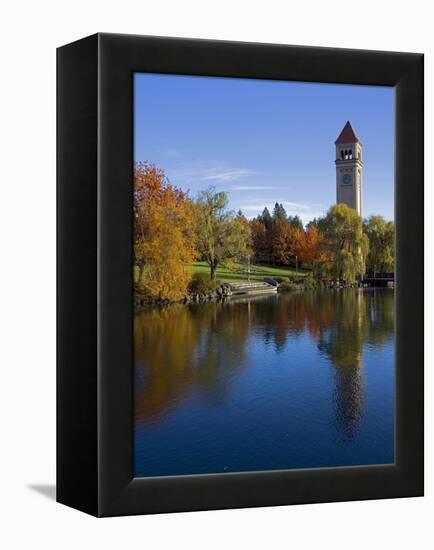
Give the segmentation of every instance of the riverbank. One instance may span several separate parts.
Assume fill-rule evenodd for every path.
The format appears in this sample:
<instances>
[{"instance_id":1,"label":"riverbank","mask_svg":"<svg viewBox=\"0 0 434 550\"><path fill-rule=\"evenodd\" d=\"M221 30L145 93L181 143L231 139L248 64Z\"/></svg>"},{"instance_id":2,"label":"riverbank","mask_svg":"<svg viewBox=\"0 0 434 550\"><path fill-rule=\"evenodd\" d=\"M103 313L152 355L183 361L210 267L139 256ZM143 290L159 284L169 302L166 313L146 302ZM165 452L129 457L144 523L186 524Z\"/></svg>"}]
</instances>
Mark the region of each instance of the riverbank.
<instances>
[{"instance_id":1,"label":"riverbank","mask_svg":"<svg viewBox=\"0 0 434 550\"><path fill-rule=\"evenodd\" d=\"M287 266L276 266L268 264L252 264L248 266L236 262L231 267L221 266L217 268L217 280L213 283L209 276L209 268L206 262L196 262L191 265L192 277L184 297L177 300L163 299L156 296L149 296L138 283L137 270L135 274L134 305L137 309L142 306L163 305L175 303L182 303L186 304L225 300L242 295L259 295L280 292L302 292L306 290L356 288L374 286L379 286L362 280L352 283L340 280L328 279L317 280L311 270L296 270Z\"/></svg>"},{"instance_id":2,"label":"riverbank","mask_svg":"<svg viewBox=\"0 0 434 550\"><path fill-rule=\"evenodd\" d=\"M242 282L226 282L219 284L213 288L207 288L199 285L196 290L191 290L186 296L179 300L160 299L146 295L140 287L136 286L134 294L134 305L137 310L142 307L168 305L176 303L187 304L212 302L216 302L234 299L241 297L247 298L251 296L269 296L270 294L324 290L339 290L355 288L369 288L376 285L370 285L359 281L354 283L348 283L344 281L329 280L317 281L311 273L298 278L294 277L290 278L266 278L262 281L252 282L246 280ZM389 284L387 288L395 288Z\"/></svg>"},{"instance_id":3,"label":"riverbank","mask_svg":"<svg viewBox=\"0 0 434 550\"><path fill-rule=\"evenodd\" d=\"M175 303L199 303L227 299L234 295L240 295L240 290L234 292L230 285L241 285L247 287L251 285L270 285L279 291L302 290L304 278L311 272L305 269L295 269L289 266L279 266L263 263L254 263L248 264L235 262L228 266L218 266L216 273L216 282L212 283L209 276L209 266L205 261L191 263L192 278L185 296L178 301L148 296L140 286L138 281L139 271L137 266L134 270L134 303L135 307ZM259 294L263 293L264 289L260 287ZM251 292L257 292L252 287Z\"/></svg>"},{"instance_id":4,"label":"riverbank","mask_svg":"<svg viewBox=\"0 0 434 550\"><path fill-rule=\"evenodd\" d=\"M312 276L308 276L295 278L279 278L273 279L268 277L261 281L224 282L218 284L214 287L207 287L200 279L205 278L201 275L196 274L194 280L199 279L199 284L192 285L185 297L178 301L152 297L146 294L140 287L136 285L134 295L134 305L137 309L142 306L157 305L168 305L174 303L181 303L185 304L198 303L203 303L213 301L221 301L239 297L267 295L286 292L301 291L316 288L316 283Z\"/></svg>"}]
</instances>

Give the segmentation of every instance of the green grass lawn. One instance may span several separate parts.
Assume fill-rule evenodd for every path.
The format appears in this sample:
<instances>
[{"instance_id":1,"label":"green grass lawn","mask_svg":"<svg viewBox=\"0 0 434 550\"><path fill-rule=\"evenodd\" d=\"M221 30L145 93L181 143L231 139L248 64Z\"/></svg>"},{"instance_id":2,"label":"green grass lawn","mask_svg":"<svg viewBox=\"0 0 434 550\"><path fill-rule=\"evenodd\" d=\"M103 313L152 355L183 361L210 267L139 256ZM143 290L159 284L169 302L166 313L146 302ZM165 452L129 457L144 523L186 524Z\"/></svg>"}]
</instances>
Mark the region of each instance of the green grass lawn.
<instances>
[{"instance_id":1,"label":"green grass lawn","mask_svg":"<svg viewBox=\"0 0 434 550\"><path fill-rule=\"evenodd\" d=\"M288 277L297 275L295 268L273 266L266 264L251 264L250 269L250 281L261 281L265 278L282 277ZM217 269L217 278L222 282L232 282L247 281L248 277L246 271L246 264L235 264L231 270L222 266ZM204 262L196 262L192 264L192 272L210 273L209 266ZM134 267L134 282L137 282L139 271L137 267ZM307 272L299 269L297 274L300 276L304 276Z\"/></svg>"},{"instance_id":2,"label":"green grass lawn","mask_svg":"<svg viewBox=\"0 0 434 550\"><path fill-rule=\"evenodd\" d=\"M297 273L294 268L273 266L266 264L251 264L250 269L250 280L253 281L257 280L261 282L264 278L283 277L295 276ZM222 282L228 282L247 281L248 277L246 271L246 264L235 264L233 268L229 269L221 266L217 270L217 278ZM210 272L209 267L205 262L196 262L192 264L192 271L208 273ZM298 270L298 275L302 276L307 273L303 270Z\"/></svg>"}]
</instances>

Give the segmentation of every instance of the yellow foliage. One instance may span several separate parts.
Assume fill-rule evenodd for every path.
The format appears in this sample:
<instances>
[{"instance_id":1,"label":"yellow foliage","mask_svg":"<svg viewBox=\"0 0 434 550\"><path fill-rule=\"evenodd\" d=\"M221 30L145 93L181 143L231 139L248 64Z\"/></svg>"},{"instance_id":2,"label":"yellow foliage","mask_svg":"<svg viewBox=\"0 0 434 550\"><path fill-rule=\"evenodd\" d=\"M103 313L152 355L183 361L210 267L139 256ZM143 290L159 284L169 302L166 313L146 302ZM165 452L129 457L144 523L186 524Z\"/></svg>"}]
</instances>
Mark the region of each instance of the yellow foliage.
<instances>
[{"instance_id":1,"label":"yellow foliage","mask_svg":"<svg viewBox=\"0 0 434 550\"><path fill-rule=\"evenodd\" d=\"M188 195L170 184L163 171L150 164L136 164L134 182L134 213L135 219L134 244L135 260L142 268L139 284L150 296L162 299L178 300L185 296L191 275L190 264L196 259L195 216L194 205Z\"/></svg>"}]
</instances>

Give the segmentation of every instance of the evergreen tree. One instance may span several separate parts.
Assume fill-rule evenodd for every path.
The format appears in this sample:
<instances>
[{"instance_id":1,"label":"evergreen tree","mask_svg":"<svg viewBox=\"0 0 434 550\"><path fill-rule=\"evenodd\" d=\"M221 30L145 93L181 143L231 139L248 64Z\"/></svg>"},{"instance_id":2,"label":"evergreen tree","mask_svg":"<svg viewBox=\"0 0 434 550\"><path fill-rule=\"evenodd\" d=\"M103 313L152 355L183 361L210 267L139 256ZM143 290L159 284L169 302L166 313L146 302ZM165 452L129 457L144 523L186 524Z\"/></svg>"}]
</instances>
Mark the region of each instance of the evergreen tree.
<instances>
[{"instance_id":1,"label":"evergreen tree","mask_svg":"<svg viewBox=\"0 0 434 550\"><path fill-rule=\"evenodd\" d=\"M318 218L315 218L309 222L306 226L306 230L308 231L312 228L315 227L317 229L319 228L318 221L319 221Z\"/></svg>"},{"instance_id":2,"label":"evergreen tree","mask_svg":"<svg viewBox=\"0 0 434 550\"><path fill-rule=\"evenodd\" d=\"M288 221L289 225L295 229L302 230L304 229L302 221L298 215L294 215L296 216L290 216L288 217Z\"/></svg>"},{"instance_id":3,"label":"evergreen tree","mask_svg":"<svg viewBox=\"0 0 434 550\"><path fill-rule=\"evenodd\" d=\"M286 222L288 219L288 217L285 209L281 202L280 204L276 202L274 207L273 214L273 221L281 220Z\"/></svg>"},{"instance_id":4,"label":"evergreen tree","mask_svg":"<svg viewBox=\"0 0 434 550\"><path fill-rule=\"evenodd\" d=\"M267 207L265 207L262 213L258 218L265 226L266 230L271 230L272 226L272 218L270 213Z\"/></svg>"}]
</instances>

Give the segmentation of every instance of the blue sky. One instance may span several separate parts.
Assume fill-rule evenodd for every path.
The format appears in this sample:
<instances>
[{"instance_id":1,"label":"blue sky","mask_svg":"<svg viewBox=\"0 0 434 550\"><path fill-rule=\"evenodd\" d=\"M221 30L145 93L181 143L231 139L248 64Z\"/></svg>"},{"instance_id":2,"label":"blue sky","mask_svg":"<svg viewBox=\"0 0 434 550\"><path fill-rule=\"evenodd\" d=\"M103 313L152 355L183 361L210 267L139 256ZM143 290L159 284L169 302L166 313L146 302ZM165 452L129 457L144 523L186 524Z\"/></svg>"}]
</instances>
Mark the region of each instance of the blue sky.
<instances>
[{"instance_id":1,"label":"blue sky","mask_svg":"<svg viewBox=\"0 0 434 550\"><path fill-rule=\"evenodd\" d=\"M394 199L394 88L329 84L135 73L134 84L135 161L152 161L165 171L171 182L194 195L210 186L228 192L230 208L242 211L249 218L256 216L266 206L271 209L276 201L283 203L289 215L299 214L304 223L325 213L329 206L335 203L335 141L348 119L363 145L363 216L380 213L387 219L393 219Z\"/></svg>"}]
</instances>

